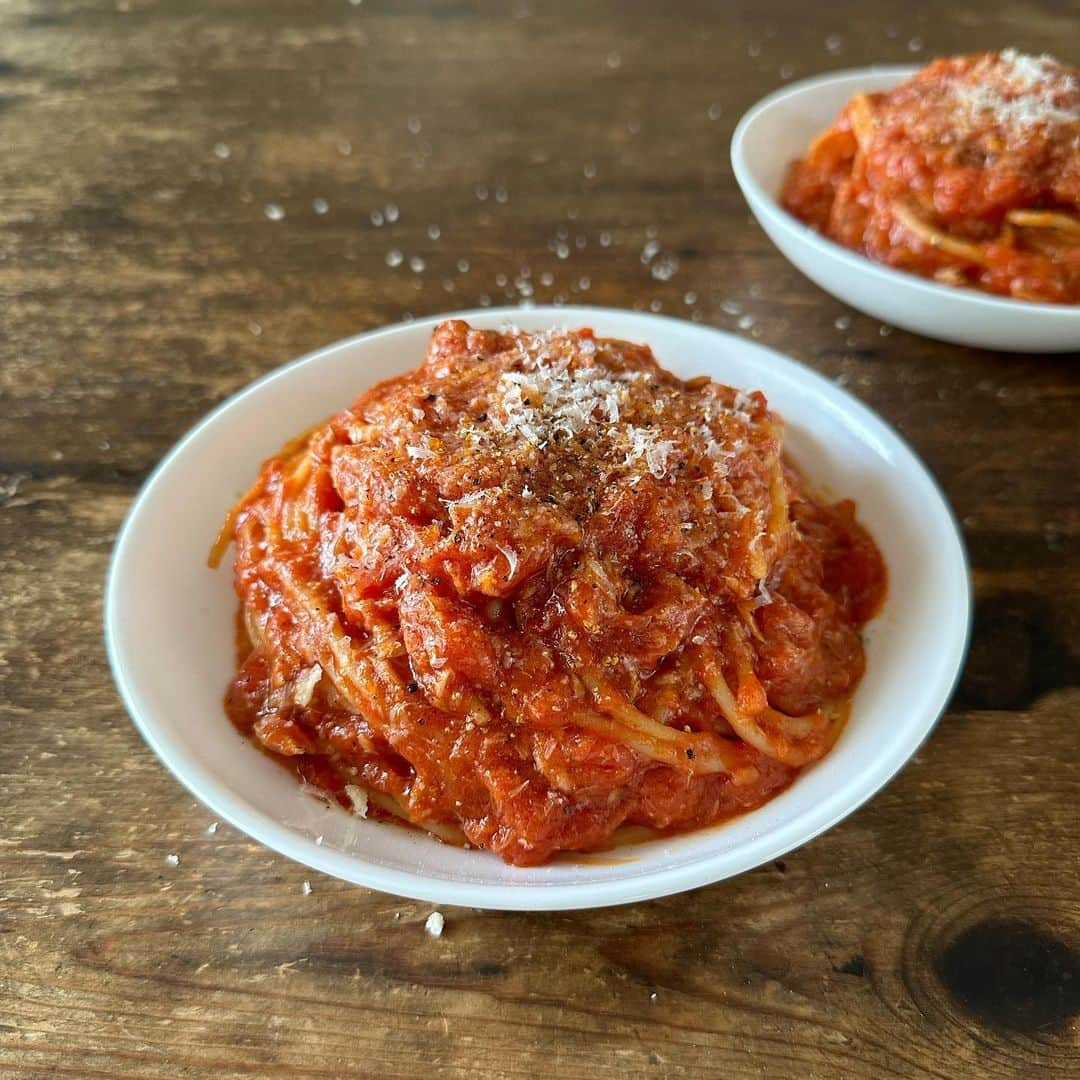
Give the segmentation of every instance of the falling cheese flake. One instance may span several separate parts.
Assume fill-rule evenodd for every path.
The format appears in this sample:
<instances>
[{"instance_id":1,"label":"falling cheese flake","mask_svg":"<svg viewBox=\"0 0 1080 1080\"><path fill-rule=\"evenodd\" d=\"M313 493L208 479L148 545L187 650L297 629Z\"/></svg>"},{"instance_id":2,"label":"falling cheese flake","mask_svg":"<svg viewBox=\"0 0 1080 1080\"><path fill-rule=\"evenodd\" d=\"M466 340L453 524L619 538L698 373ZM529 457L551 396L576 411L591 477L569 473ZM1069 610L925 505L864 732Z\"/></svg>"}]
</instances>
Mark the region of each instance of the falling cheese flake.
<instances>
[{"instance_id":1,"label":"falling cheese flake","mask_svg":"<svg viewBox=\"0 0 1080 1080\"><path fill-rule=\"evenodd\" d=\"M441 912L435 910L427 918L424 925L426 933L433 938L440 938L443 932L445 924L445 919Z\"/></svg>"}]
</instances>

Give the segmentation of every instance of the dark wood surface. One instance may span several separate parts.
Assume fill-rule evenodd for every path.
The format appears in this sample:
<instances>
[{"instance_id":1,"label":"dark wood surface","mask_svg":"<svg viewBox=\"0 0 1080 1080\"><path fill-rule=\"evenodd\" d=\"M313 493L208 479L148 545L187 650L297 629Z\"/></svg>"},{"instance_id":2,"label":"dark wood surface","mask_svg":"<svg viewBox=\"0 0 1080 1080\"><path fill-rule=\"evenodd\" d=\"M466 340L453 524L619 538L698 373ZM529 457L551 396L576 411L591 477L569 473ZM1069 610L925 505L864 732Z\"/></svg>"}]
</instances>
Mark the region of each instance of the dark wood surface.
<instances>
[{"instance_id":1,"label":"dark wood surface","mask_svg":"<svg viewBox=\"0 0 1080 1080\"><path fill-rule=\"evenodd\" d=\"M755 1077L1056 1077L1080 1074L1080 760L1077 359L993 354L928 342L844 309L789 267L750 220L727 163L730 132L746 106L784 81L831 69L1009 44L1076 55L1080 8L1054 1L923 5L880 0L828 3L390 3L377 0L8 0L0 8L0 1068L2 1076ZM612 910L537 916L448 909L440 941L422 931L431 907L361 890L298 867L211 819L156 762L118 704L102 650L101 590L113 537L137 487L168 447L213 404L252 378L314 346L404 317L519 299L660 308L757 338L841 380L902 431L934 470L965 527L978 598L971 659L949 712L913 763L881 795L837 828L776 864L689 894Z\"/></svg>"}]
</instances>

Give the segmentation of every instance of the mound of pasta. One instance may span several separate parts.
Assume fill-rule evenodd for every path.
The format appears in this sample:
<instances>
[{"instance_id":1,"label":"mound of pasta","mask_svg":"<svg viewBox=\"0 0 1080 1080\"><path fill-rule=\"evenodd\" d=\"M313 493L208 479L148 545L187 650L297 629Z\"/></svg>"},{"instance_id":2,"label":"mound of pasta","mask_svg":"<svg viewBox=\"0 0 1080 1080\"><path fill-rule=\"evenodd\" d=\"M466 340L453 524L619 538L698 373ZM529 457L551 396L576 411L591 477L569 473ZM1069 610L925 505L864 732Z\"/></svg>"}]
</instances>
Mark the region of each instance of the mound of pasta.
<instances>
[{"instance_id":1,"label":"mound of pasta","mask_svg":"<svg viewBox=\"0 0 1080 1080\"><path fill-rule=\"evenodd\" d=\"M215 554L236 543L235 582L241 603L240 666L225 699L233 723L324 795L369 816L408 821L448 841L485 847L519 866L611 844L621 826L677 831L708 825L761 805L833 745L865 665L860 629L882 603L886 574L878 550L848 502L816 502L782 451L782 426L763 398L699 378L684 382L660 367L646 347L578 332L489 332L454 320L438 327L420 368L367 390L351 407L266 461L254 486L231 513Z\"/></svg>"},{"instance_id":2,"label":"mound of pasta","mask_svg":"<svg viewBox=\"0 0 1080 1080\"><path fill-rule=\"evenodd\" d=\"M789 172L781 199L786 209L831 238L878 261L952 285L967 286L1030 301L1080 303L1080 70L1047 57L1033 57L1010 50L938 60L887 93L857 94Z\"/></svg>"}]
</instances>

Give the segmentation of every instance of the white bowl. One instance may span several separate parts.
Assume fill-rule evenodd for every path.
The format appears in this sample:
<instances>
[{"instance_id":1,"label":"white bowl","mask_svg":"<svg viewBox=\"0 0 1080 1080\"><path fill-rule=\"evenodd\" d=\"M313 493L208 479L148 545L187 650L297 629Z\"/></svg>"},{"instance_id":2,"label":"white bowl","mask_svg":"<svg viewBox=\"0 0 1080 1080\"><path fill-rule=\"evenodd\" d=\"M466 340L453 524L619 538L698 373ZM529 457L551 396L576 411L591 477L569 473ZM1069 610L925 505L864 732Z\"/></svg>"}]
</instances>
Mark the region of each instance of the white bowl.
<instances>
[{"instance_id":1,"label":"white bowl","mask_svg":"<svg viewBox=\"0 0 1080 1080\"><path fill-rule=\"evenodd\" d=\"M884 321L929 337L968 346L1027 352L1063 352L1080 349L1080 306L1026 302L948 286L883 266L820 235L783 209L777 201L789 163L804 155L814 137L828 126L856 92L890 89L919 69L911 67L873 67L821 76L795 83L764 98L742 117L732 138L731 155L735 176L754 215L772 241L793 264L820 287L851 306Z\"/></svg>"},{"instance_id":2,"label":"white bowl","mask_svg":"<svg viewBox=\"0 0 1080 1080\"><path fill-rule=\"evenodd\" d=\"M118 537L107 583L105 622L110 662L124 702L145 739L175 776L217 815L271 848L325 873L380 890L430 901L500 909L571 909L642 900L714 882L778 857L839 821L884 785L921 744L947 701L963 660L969 621L969 581L963 548L949 509L929 473L898 435L856 399L804 366L742 338L669 318L600 308L536 308L462 313L474 325L496 327L510 320L527 329L592 326L599 334L650 343L661 363L685 377L703 373L736 386L761 389L789 422L789 447L815 484L858 501L859 513L883 549L892 583L884 611L868 628L868 665L848 725L832 752L768 805L725 825L530 869L512 868L487 852L445 846L419 831L357 819L306 794L292 776L236 733L223 714L222 698L234 666L234 596L229 565L209 571L205 556L228 507L246 490L260 463L292 435L348 405L368 384L417 366L438 318L416 321L342 341L289 364L242 390L203 420L166 456L139 494Z\"/></svg>"}]
</instances>

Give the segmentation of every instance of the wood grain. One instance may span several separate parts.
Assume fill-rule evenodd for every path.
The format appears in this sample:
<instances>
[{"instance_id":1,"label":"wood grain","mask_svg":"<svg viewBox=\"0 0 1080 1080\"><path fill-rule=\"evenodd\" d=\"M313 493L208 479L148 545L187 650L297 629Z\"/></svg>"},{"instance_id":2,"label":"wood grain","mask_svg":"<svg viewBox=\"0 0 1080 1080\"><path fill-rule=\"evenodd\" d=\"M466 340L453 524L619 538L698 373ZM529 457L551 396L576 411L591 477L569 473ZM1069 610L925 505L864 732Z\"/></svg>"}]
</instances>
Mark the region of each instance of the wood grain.
<instances>
[{"instance_id":1,"label":"wood grain","mask_svg":"<svg viewBox=\"0 0 1080 1080\"><path fill-rule=\"evenodd\" d=\"M1080 1074L1080 756L1077 360L975 352L919 339L843 309L787 265L750 221L727 164L731 127L749 103L788 79L831 69L1009 44L1034 52L1075 47L1078 7L1045 1L930 9L886 0L833 3L479 3L120 0L10 0L0 8L0 736L0 1076L585 1077L1057 1077ZM898 427L932 467L965 527L978 599L971 657L951 709L909 769L851 819L776 864L690 894L612 910L539 916L448 909L441 940L422 932L430 907L359 890L295 866L212 820L153 759L118 704L101 647L101 590L113 536L137 486L173 441L214 403L262 372L317 345L406 316L531 299L657 309L755 337L840 380Z\"/></svg>"}]
</instances>

